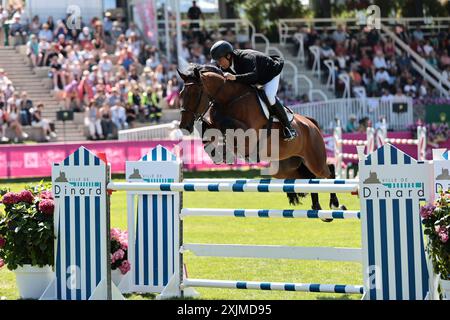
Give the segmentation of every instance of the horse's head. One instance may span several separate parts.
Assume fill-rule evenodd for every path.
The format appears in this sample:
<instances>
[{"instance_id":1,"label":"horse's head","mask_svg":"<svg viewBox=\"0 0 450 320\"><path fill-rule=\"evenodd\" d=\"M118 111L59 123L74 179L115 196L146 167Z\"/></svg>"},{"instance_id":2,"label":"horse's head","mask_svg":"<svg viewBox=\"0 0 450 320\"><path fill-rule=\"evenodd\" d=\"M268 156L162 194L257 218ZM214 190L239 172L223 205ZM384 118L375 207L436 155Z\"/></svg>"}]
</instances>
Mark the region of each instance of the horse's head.
<instances>
[{"instance_id":1,"label":"horse's head","mask_svg":"<svg viewBox=\"0 0 450 320\"><path fill-rule=\"evenodd\" d=\"M181 108L181 116L180 129L186 130L191 134L193 130L195 121L200 119L207 112L209 100L208 96L203 87L200 71L201 67L196 65L191 65L186 71L182 72L177 70L184 83L184 85L180 95L182 103Z\"/></svg>"},{"instance_id":2,"label":"horse's head","mask_svg":"<svg viewBox=\"0 0 450 320\"><path fill-rule=\"evenodd\" d=\"M204 77L203 73L207 73L211 72L222 75L222 71L218 68L213 66L203 66L192 64L185 72L177 71L184 83L183 89L180 94L182 102L181 109L181 114L180 129L187 130L190 134L194 129L194 122L202 118L203 116L208 110L209 99L208 88L204 87L204 83L203 81Z\"/></svg>"}]
</instances>

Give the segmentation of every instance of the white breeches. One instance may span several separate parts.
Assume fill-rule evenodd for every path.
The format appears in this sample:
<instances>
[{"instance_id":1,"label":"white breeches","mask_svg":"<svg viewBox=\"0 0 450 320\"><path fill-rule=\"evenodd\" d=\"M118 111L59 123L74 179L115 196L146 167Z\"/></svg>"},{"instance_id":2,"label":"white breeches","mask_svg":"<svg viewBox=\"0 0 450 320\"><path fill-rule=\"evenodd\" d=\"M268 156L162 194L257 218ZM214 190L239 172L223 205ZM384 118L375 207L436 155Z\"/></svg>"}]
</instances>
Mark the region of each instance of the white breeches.
<instances>
[{"instance_id":1,"label":"white breeches","mask_svg":"<svg viewBox=\"0 0 450 320\"><path fill-rule=\"evenodd\" d=\"M264 90L269 101L271 105L271 106L275 104L276 100L276 97L278 89L280 79L280 75L277 76L273 78L273 79L263 86Z\"/></svg>"}]
</instances>

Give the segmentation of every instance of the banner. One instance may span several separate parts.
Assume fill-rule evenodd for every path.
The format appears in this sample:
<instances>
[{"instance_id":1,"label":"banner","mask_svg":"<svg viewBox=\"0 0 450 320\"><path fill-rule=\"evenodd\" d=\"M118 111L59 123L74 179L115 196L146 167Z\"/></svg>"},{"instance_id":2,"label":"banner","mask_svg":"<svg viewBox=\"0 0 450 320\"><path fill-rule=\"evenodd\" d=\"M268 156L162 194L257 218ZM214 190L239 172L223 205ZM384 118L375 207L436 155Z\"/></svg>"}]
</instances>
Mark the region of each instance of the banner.
<instances>
[{"instance_id":1,"label":"banner","mask_svg":"<svg viewBox=\"0 0 450 320\"><path fill-rule=\"evenodd\" d=\"M145 38L149 40L153 45L158 45L158 33L157 20L155 0L135 0L134 12L135 22L142 31Z\"/></svg>"}]
</instances>

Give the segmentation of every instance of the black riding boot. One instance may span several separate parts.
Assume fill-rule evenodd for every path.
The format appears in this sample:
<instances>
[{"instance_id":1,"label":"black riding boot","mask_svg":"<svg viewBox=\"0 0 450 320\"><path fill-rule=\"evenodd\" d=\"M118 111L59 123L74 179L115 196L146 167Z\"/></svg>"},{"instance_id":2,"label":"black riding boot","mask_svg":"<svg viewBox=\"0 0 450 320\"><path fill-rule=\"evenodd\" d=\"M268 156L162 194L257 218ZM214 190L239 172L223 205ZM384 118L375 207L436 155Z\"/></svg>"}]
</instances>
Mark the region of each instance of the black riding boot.
<instances>
[{"instance_id":1,"label":"black riding boot","mask_svg":"<svg viewBox=\"0 0 450 320\"><path fill-rule=\"evenodd\" d=\"M296 138L297 134L296 130L292 127L287 114L286 110L277 97L276 99L276 103L270 107L271 111L278 119L281 123L284 128L283 129L283 137L284 141L290 141Z\"/></svg>"}]
</instances>

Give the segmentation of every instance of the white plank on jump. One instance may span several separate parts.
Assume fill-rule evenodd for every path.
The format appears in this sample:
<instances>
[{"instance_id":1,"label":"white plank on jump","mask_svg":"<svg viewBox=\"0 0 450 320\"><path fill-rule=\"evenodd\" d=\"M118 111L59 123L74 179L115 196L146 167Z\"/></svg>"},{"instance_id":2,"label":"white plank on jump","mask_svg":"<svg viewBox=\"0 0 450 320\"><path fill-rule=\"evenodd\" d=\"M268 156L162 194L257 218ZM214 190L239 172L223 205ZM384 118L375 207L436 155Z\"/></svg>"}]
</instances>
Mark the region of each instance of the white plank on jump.
<instances>
[{"instance_id":1,"label":"white plank on jump","mask_svg":"<svg viewBox=\"0 0 450 320\"><path fill-rule=\"evenodd\" d=\"M361 248L345 248L323 247L310 247L288 246L264 245L249 245L227 244L184 244L182 249L190 251L199 256L227 257L248 258L290 259L307 260L343 261L352 262L362 262Z\"/></svg>"}]
</instances>

